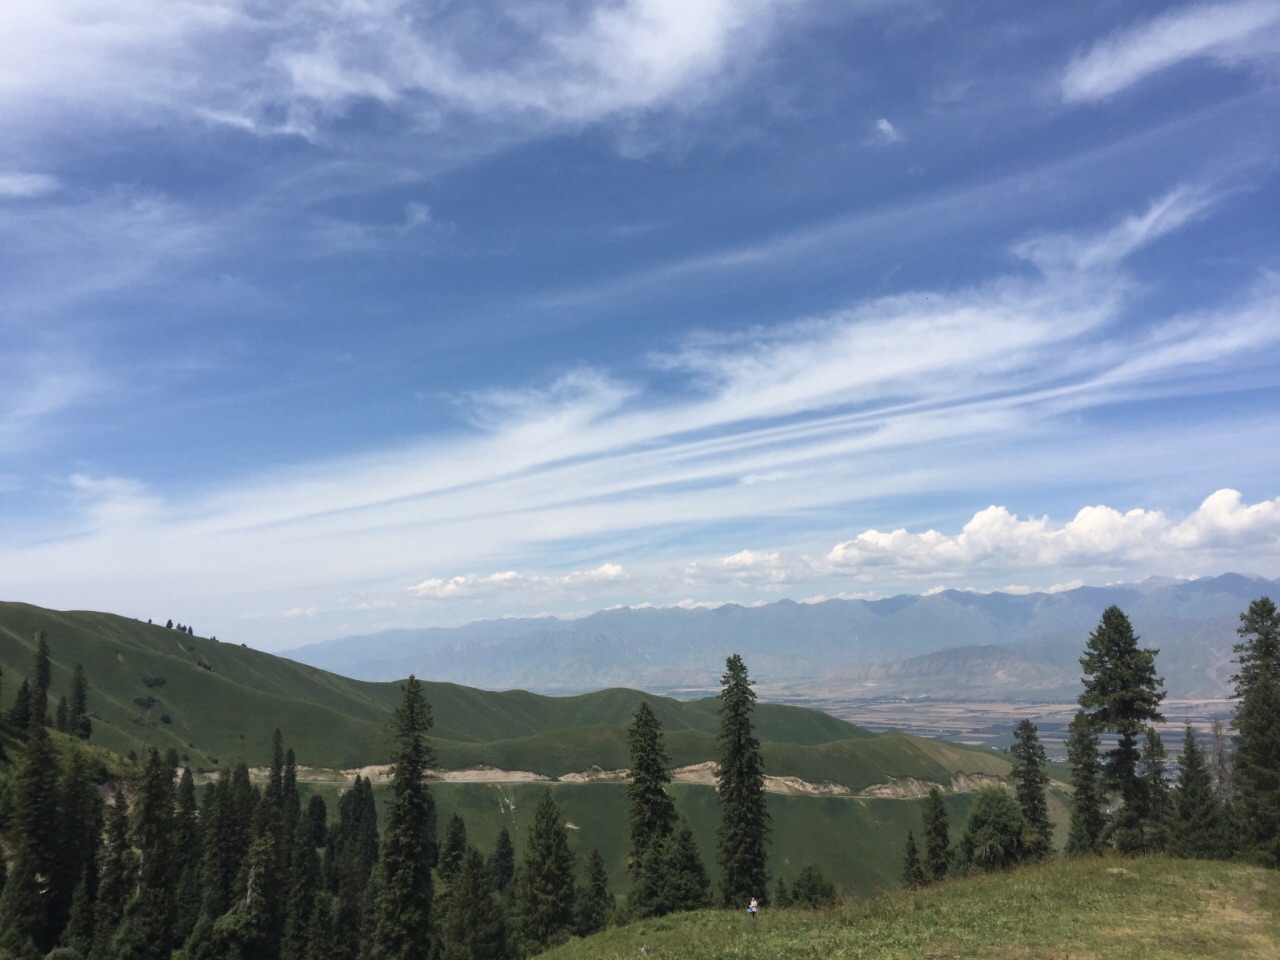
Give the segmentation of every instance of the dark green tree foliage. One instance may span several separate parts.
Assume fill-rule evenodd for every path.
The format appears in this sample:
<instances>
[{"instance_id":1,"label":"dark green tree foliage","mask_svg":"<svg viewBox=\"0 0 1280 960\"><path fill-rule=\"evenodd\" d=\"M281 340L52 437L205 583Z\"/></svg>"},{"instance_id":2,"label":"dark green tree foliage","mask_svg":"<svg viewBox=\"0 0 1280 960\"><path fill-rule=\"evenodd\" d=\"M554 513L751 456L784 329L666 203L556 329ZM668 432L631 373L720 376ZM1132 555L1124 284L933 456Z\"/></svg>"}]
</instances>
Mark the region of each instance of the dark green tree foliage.
<instances>
[{"instance_id":1,"label":"dark green tree foliage","mask_svg":"<svg viewBox=\"0 0 1280 960\"><path fill-rule=\"evenodd\" d=\"M460 866L468 848L466 827L463 818L456 813L451 815L446 825L445 836L440 850L439 861L439 876L446 881L451 881Z\"/></svg>"},{"instance_id":2,"label":"dark green tree foliage","mask_svg":"<svg viewBox=\"0 0 1280 960\"><path fill-rule=\"evenodd\" d=\"M1237 695L1240 701L1233 724L1237 732L1236 749L1233 760L1232 783L1237 799L1236 810L1241 826L1241 850L1246 857L1272 867L1280 866L1280 615L1271 599L1264 597L1255 600L1241 617L1239 633L1243 641L1235 647L1239 671L1235 678Z\"/></svg>"},{"instance_id":3,"label":"dark green tree foliage","mask_svg":"<svg viewBox=\"0 0 1280 960\"><path fill-rule=\"evenodd\" d=\"M236 887L252 837L251 829L257 804L257 795L249 780L247 767L242 763L229 773L224 767L214 788L207 792L201 818L202 833L200 874L202 895L201 914L212 922L230 910L236 892Z\"/></svg>"},{"instance_id":4,"label":"dark green tree foliage","mask_svg":"<svg viewBox=\"0 0 1280 960\"><path fill-rule=\"evenodd\" d=\"M614 903L613 898L608 889L608 882L603 859L598 849L593 849L587 858L585 883L579 888L577 902L575 909L575 931L577 935L585 937L604 929L610 920Z\"/></svg>"},{"instance_id":5,"label":"dark green tree foliage","mask_svg":"<svg viewBox=\"0 0 1280 960\"><path fill-rule=\"evenodd\" d=\"M372 913L368 960L425 960L430 956L433 889L429 853L435 820L434 802L423 778L435 757L426 736L432 725L431 713L420 681L411 675L404 689L404 698L393 716L391 726L396 744L392 765L392 795L373 884Z\"/></svg>"},{"instance_id":6,"label":"dark green tree foliage","mask_svg":"<svg viewBox=\"0 0 1280 960\"><path fill-rule=\"evenodd\" d=\"M446 904L442 904L439 922L437 960L503 960L510 956L506 915L479 850L468 847L456 867Z\"/></svg>"},{"instance_id":7,"label":"dark green tree foliage","mask_svg":"<svg viewBox=\"0 0 1280 960\"><path fill-rule=\"evenodd\" d=\"M34 682L31 687L30 702L30 710L27 726L29 730L37 726L46 726L48 719L48 697L52 679L52 669L50 649L47 636L41 629L35 634L36 646L34 669Z\"/></svg>"},{"instance_id":8,"label":"dark green tree foliage","mask_svg":"<svg viewBox=\"0 0 1280 960\"><path fill-rule=\"evenodd\" d=\"M1026 859L1027 849L1024 839L1028 833L1028 827L1017 800L1003 789L996 787L983 787L976 795L961 842L960 852L963 862L970 868L987 871L1010 868Z\"/></svg>"},{"instance_id":9,"label":"dark green tree foliage","mask_svg":"<svg viewBox=\"0 0 1280 960\"><path fill-rule=\"evenodd\" d=\"M301 818L295 826L291 852L288 895L279 960L306 960L308 936L316 902L321 893L321 879L320 862L313 833L313 825L308 818Z\"/></svg>"},{"instance_id":10,"label":"dark green tree foliage","mask_svg":"<svg viewBox=\"0 0 1280 960\"><path fill-rule=\"evenodd\" d=\"M300 798L297 787L297 764L295 751L291 747L286 750L283 777L282 821L280 826L279 837L282 849L286 851L286 860L291 846L295 825L302 814Z\"/></svg>"},{"instance_id":11,"label":"dark green tree foliage","mask_svg":"<svg viewBox=\"0 0 1280 960\"><path fill-rule=\"evenodd\" d=\"M646 852L641 872L628 903L629 912L634 917L661 916L674 912L704 908L710 904L710 883L692 831L687 822L681 820L677 829L668 837L650 845Z\"/></svg>"},{"instance_id":12,"label":"dark green tree foliage","mask_svg":"<svg viewBox=\"0 0 1280 960\"><path fill-rule=\"evenodd\" d=\"M90 882L90 871L86 869L79 879L73 892L68 922L62 933L59 945L75 952L80 957L87 957L92 947L94 896Z\"/></svg>"},{"instance_id":13,"label":"dark green tree foliage","mask_svg":"<svg viewBox=\"0 0 1280 960\"><path fill-rule=\"evenodd\" d=\"M1139 767L1142 788L1144 829L1144 849L1153 852L1163 852L1167 842L1169 810L1169 786L1165 770L1167 755L1159 734L1154 728L1148 727Z\"/></svg>"},{"instance_id":14,"label":"dark green tree foliage","mask_svg":"<svg viewBox=\"0 0 1280 960\"><path fill-rule=\"evenodd\" d=\"M65 697L60 697L55 712L55 719L54 728L59 732L64 733L68 733L69 715L69 708L68 703Z\"/></svg>"},{"instance_id":15,"label":"dark green tree foliage","mask_svg":"<svg viewBox=\"0 0 1280 960\"><path fill-rule=\"evenodd\" d=\"M536 808L524 857L515 880L515 927L520 946L528 955L540 952L567 939L573 930L575 896L575 859L568 845L567 832L559 809L549 788L543 794Z\"/></svg>"},{"instance_id":16,"label":"dark green tree foliage","mask_svg":"<svg viewBox=\"0 0 1280 960\"><path fill-rule=\"evenodd\" d=\"M366 911L366 899L373 870L378 858L377 812L370 782L358 776L352 788L340 798L338 821L325 852L326 880L336 895L332 917L332 935L329 956L334 960L353 960L360 954L363 942L361 934Z\"/></svg>"},{"instance_id":17,"label":"dark green tree foliage","mask_svg":"<svg viewBox=\"0 0 1280 960\"><path fill-rule=\"evenodd\" d=\"M72 751L61 786L57 817L59 825L58 833L60 849L59 866L50 888L55 927L61 928L69 918L76 887L83 878L87 886L85 897L96 895L98 877L96 864L103 826L103 810L101 798L82 753ZM81 916L91 922L90 902Z\"/></svg>"},{"instance_id":18,"label":"dark green tree foliage","mask_svg":"<svg viewBox=\"0 0 1280 960\"><path fill-rule=\"evenodd\" d=\"M332 895L322 891L316 900L308 926L305 955L305 960L330 960L338 954L336 948L339 941L335 927L336 921L336 900Z\"/></svg>"},{"instance_id":19,"label":"dark green tree foliage","mask_svg":"<svg viewBox=\"0 0 1280 960\"><path fill-rule=\"evenodd\" d=\"M1101 852L1106 820L1103 808L1104 796L1099 759L1099 741L1086 713L1079 711L1069 726L1069 737L1067 743L1068 760L1072 769L1071 775L1073 791L1069 832L1065 851L1072 855Z\"/></svg>"},{"instance_id":20,"label":"dark green tree foliage","mask_svg":"<svg viewBox=\"0 0 1280 960\"><path fill-rule=\"evenodd\" d=\"M773 897L773 902L776 907L781 908L790 908L793 904L792 896L789 888L783 878L779 877L776 882Z\"/></svg>"},{"instance_id":21,"label":"dark green tree foliage","mask_svg":"<svg viewBox=\"0 0 1280 960\"><path fill-rule=\"evenodd\" d=\"M149 752L137 798L137 815L132 840L139 853L139 863L133 895L127 904L113 943L113 960L168 960L173 936L174 902L173 843L174 786L170 769L155 748Z\"/></svg>"},{"instance_id":22,"label":"dark green tree foliage","mask_svg":"<svg viewBox=\"0 0 1280 960\"><path fill-rule=\"evenodd\" d=\"M951 860L949 822L941 791L936 787L932 787L926 798L922 813L922 831L925 849L923 866L926 882L933 882L944 878L948 872Z\"/></svg>"},{"instance_id":23,"label":"dark green tree foliage","mask_svg":"<svg viewBox=\"0 0 1280 960\"><path fill-rule=\"evenodd\" d=\"M272 940L272 927L275 921L274 910L275 897L272 886L275 881L277 857L274 833L264 830L254 840L245 862L243 888L230 909L213 923L206 952L226 960L274 960L278 955Z\"/></svg>"},{"instance_id":24,"label":"dark green tree foliage","mask_svg":"<svg viewBox=\"0 0 1280 960\"><path fill-rule=\"evenodd\" d=\"M135 854L129 837L128 807L123 792L117 790L108 815L105 836L99 857L99 885L94 911L94 926L90 960L106 960L110 955L110 947L121 919L136 876Z\"/></svg>"},{"instance_id":25,"label":"dark green tree foliage","mask_svg":"<svg viewBox=\"0 0 1280 960\"><path fill-rule=\"evenodd\" d=\"M314 794L309 798L306 816L310 831L311 845L316 848L322 847L325 843L328 832L328 814L326 802L320 794Z\"/></svg>"},{"instance_id":26,"label":"dark green tree foliage","mask_svg":"<svg viewBox=\"0 0 1280 960\"><path fill-rule=\"evenodd\" d=\"M1090 720L1096 730L1118 733L1120 742L1106 756L1104 768L1108 784L1119 792L1127 809L1123 822L1128 835L1141 827L1141 784L1137 772L1138 752L1137 739L1148 723L1164 721L1158 709L1163 698L1162 679L1155 674L1155 658L1158 651L1140 649L1128 617L1115 605L1104 611L1100 624L1088 638L1085 654L1080 661L1084 674L1084 689L1079 698L1080 706L1091 711ZM1117 835L1117 846L1122 849L1141 848L1141 839Z\"/></svg>"},{"instance_id":27,"label":"dark green tree foliage","mask_svg":"<svg viewBox=\"0 0 1280 960\"><path fill-rule=\"evenodd\" d=\"M836 903L837 897L835 887L815 864L809 862L798 873L791 890L791 899L794 906L812 909L820 909L832 906Z\"/></svg>"},{"instance_id":28,"label":"dark green tree foliage","mask_svg":"<svg viewBox=\"0 0 1280 960\"><path fill-rule=\"evenodd\" d=\"M201 863L201 842L197 800L194 782L190 769L184 769L177 788L174 822L174 857L175 901L174 946L181 945L191 934L199 915L201 904L200 875Z\"/></svg>"},{"instance_id":29,"label":"dark green tree foliage","mask_svg":"<svg viewBox=\"0 0 1280 960\"><path fill-rule=\"evenodd\" d=\"M750 683L746 666L738 654L727 658L720 697L719 761L717 798L721 809L721 825L718 832L718 860L722 869L722 902L727 906L745 904L753 898L767 904L767 842L770 818L765 803L764 774L759 742L752 733L751 715L756 697Z\"/></svg>"},{"instance_id":30,"label":"dark green tree foliage","mask_svg":"<svg viewBox=\"0 0 1280 960\"><path fill-rule=\"evenodd\" d=\"M1213 792L1211 775L1202 749L1189 723L1186 728L1183 752L1179 759L1179 782L1172 794L1168 849L1171 856L1199 859L1221 859L1230 855L1230 835L1224 812Z\"/></svg>"},{"instance_id":31,"label":"dark green tree foliage","mask_svg":"<svg viewBox=\"0 0 1280 960\"><path fill-rule=\"evenodd\" d=\"M1022 719L1015 731L1015 742L1011 750L1014 761L1011 775L1014 781L1016 796L1029 829L1025 842L1027 860L1034 861L1044 859L1052 852L1052 824L1049 814L1047 792L1049 777L1046 771L1047 758L1043 747L1039 740L1037 727L1029 719Z\"/></svg>"},{"instance_id":32,"label":"dark green tree foliage","mask_svg":"<svg viewBox=\"0 0 1280 960\"><path fill-rule=\"evenodd\" d=\"M672 779L669 770L670 759L663 746L662 725L647 702L642 701L636 711L628 731L631 781L627 788L630 837L630 869L637 875L649 845L669 837L676 821L675 805L665 789Z\"/></svg>"},{"instance_id":33,"label":"dark green tree foliage","mask_svg":"<svg viewBox=\"0 0 1280 960\"><path fill-rule=\"evenodd\" d=\"M30 686L27 680L23 679L15 696L15 702L9 713L9 722L19 730L25 730L29 724L31 713L31 695Z\"/></svg>"},{"instance_id":34,"label":"dark green tree foliage","mask_svg":"<svg viewBox=\"0 0 1280 960\"><path fill-rule=\"evenodd\" d=\"M53 948L60 932L58 921L58 890L49 881L59 876L63 853L59 822L49 812L58 810L61 787L56 755L45 728L38 725L33 728L15 775L13 815L11 825L14 843L8 874L0 900L0 949L19 954L33 946L42 954Z\"/></svg>"},{"instance_id":35,"label":"dark green tree foliage","mask_svg":"<svg viewBox=\"0 0 1280 960\"><path fill-rule=\"evenodd\" d=\"M92 733L92 723L88 713L88 687L86 675L82 665L77 664L73 674L69 716L68 732L82 740L90 740Z\"/></svg>"},{"instance_id":36,"label":"dark green tree foliage","mask_svg":"<svg viewBox=\"0 0 1280 960\"><path fill-rule=\"evenodd\" d=\"M495 848L488 861L487 865L495 887L501 893L507 891L514 877L515 871L515 851L507 829L504 825L499 833Z\"/></svg>"},{"instance_id":37,"label":"dark green tree foliage","mask_svg":"<svg viewBox=\"0 0 1280 960\"><path fill-rule=\"evenodd\" d=\"M926 884L925 874L920 859L917 845L913 831L909 831L905 848L902 878L902 883L905 888L911 890L918 890Z\"/></svg>"}]
</instances>

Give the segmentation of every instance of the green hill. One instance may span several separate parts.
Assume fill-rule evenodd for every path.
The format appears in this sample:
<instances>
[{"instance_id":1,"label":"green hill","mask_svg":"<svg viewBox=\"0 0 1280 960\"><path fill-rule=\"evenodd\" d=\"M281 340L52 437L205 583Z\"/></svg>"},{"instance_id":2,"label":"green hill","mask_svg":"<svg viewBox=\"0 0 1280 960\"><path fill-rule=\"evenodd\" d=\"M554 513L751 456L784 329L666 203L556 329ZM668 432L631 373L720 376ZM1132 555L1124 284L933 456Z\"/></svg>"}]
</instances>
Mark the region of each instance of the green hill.
<instances>
[{"instance_id":1,"label":"green hill","mask_svg":"<svg viewBox=\"0 0 1280 960\"><path fill-rule=\"evenodd\" d=\"M754 922L739 911L704 911L641 922L570 943L542 955L546 960L633 960L640 955L698 960L794 960L801 957L852 960L919 960L923 958L979 958L990 960L1270 960L1280 955L1280 873L1237 864L1145 858L1132 860L1092 858L1056 861L1014 872L953 881L915 893L899 892L821 912L765 909Z\"/></svg>"}]
</instances>

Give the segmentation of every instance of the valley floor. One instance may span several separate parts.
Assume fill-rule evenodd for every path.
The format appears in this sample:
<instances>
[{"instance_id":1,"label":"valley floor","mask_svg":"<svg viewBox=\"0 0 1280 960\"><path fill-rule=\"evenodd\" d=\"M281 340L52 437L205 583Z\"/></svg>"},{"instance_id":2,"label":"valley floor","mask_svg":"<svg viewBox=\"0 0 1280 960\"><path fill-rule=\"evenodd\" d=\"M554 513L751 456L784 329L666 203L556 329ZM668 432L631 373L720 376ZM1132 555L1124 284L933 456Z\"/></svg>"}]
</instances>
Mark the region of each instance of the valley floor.
<instances>
[{"instance_id":1,"label":"valley floor","mask_svg":"<svg viewBox=\"0 0 1280 960\"><path fill-rule=\"evenodd\" d=\"M950 881L915 893L903 891L825 911L764 909L755 921L739 911L705 911L643 922L572 942L544 955L547 960L629 960L641 956L690 960L923 960L1184 960L1273 960L1280 955L1280 873L1236 864L1170 860L1163 858L1113 859L1060 860L1010 873Z\"/></svg>"}]
</instances>

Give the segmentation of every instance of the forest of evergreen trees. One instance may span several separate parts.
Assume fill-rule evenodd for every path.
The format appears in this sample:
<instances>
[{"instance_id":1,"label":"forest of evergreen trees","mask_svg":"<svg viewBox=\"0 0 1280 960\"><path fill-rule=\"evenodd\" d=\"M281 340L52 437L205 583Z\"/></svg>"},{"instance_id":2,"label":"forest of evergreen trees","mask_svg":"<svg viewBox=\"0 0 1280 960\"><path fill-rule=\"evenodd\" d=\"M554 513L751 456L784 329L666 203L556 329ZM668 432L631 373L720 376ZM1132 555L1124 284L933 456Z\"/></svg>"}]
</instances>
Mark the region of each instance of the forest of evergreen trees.
<instances>
[{"instance_id":1,"label":"forest of evergreen trees","mask_svg":"<svg viewBox=\"0 0 1280 960\"><path fill-rule=\"evenodd\" d=\"M1280 615L1271 599L1262 597L1241 614L1236 656L1234 737L1216 720L1208 752L1187 723L1175 776L1170 776L1165 747L1153 723L1161 723L1162 681L1155 669L1156 650L1142 649L1126 615L1115 605L1105 611L1082 656L1083 688L1067 745L1072 774L1071 817L1065 855L1162 853L1181 858L1246 860L1272 868L1280 867ZM1046 757L1034 724L1025 719L1018 725L1012 750L1014 794L991 786L976 795L960 844L953 847L942 795L936 788L930 792L922 813L923 854L912 831L906 839L902 883L913 890L955 872L996 869L1042 860L1053 853L1052 828L1048 813ZM1102 733L1114 736L1114 747L1101 753Z\"/></svg>"},{"instance_id":2,"label":"forest of evergreen trees","mask_svg":"<svg viewBox=\"0 0 1280 960\"><path fill-rule=\"evenodd\" d=\"M631 758L628 809L630 890L620 905L611 894L598 850L579 866L551 791L541 796L520 862L505 828L491 851L471 845L464 820L453 815L440 833L429 784L431 711L420 682L410 676L392 720L390 796L380 825L371 782L359 777L331 812L319 795L301 805L295 757L276 730L268 778L256 785L242 762L199 789L176 755L150 751L130 777L110 777L79 743L92 735L83 670L76 669L71 698L49 713L50 646L39 633L33 681L20 686L7 723L22 739L0 792L0 960L420 960L524 957L609 924L719 904L740 909L753 898L769 904L766 847L770 831L760 747L750 723L755 696L742 658L730 656L722 679L717 790L723 820L716 841L721 886L714 892L692 831L669 797L670 767L659 719L642 701L628 731ZM1161 721L1162 682L1155 672L1156 651L1141 649L1125 614L1112 606L1089 638L1081 661L1085 682L1069 742L1073 795L1067 854L1164 852L1180 857L1245 858L1273 867L1280 865L1280 614L1262 597L1241 616L1234 737L1219 729L1206 752L1189 726L1173 778L1154 724ZM1004 868L1053 855L1045 754L1033 723L1021 722L1013 749L1012 791L990 786L977 794L959 842L953 845L942 794L935 788L925 800L920 838L907 836L903 883L917 888L959 871ZM776 904L820 906L836 901L836 892L816 866L772 890ZM1115 745L1101 753L1102 733L1113 735Z\"/></svg>"}]
</instances>

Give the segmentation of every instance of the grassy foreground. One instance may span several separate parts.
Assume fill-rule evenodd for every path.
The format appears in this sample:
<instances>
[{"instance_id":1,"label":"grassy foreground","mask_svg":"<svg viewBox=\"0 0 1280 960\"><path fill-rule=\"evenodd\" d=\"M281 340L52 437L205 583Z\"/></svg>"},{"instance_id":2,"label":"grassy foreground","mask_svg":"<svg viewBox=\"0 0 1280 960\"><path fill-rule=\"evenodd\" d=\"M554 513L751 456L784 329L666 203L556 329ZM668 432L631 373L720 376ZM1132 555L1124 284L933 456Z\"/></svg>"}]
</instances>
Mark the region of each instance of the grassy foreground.
<instances>
[{"instance_id":1,"label":"grassy foreground","mask_svg":"<svg viewBox=\"0 0 1280 960\"><path fill-rule=\"evenodd\" d=\"M1147 858L1132 860L1102 858L1054 862L1013 873L953 881L916 893L900 892L818 913L802 910L765 910L754 922L738 911L706 911L644 922L572 942L542 956L550 960L635 960L646 946L650 957L689 960L798 960L840 958L875 960L1111 960L1171 960L1175 958L1230 958L1234 960L1273 960L1280 955L1280 873L1242 865Z\"/></svg>"}]
</instances>

